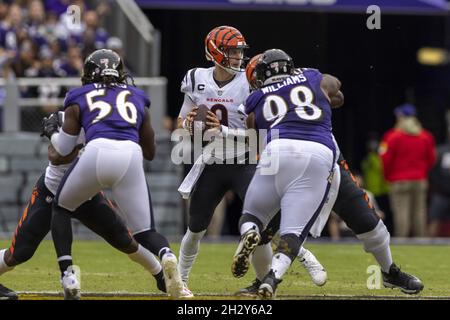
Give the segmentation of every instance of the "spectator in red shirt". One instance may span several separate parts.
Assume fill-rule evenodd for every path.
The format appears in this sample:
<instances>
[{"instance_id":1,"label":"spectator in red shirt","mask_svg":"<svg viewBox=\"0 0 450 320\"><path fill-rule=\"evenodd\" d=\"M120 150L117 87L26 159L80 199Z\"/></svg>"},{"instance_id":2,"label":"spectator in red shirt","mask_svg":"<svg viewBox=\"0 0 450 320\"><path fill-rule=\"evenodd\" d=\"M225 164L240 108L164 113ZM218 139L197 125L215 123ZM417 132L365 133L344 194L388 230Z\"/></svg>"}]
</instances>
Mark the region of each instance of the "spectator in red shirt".
<instances>
[{"instance_id":1,"label":"spectator in red shirt","mask_svg":"<svg viewBox=\"0 0 450 320\"><path fill-rule=\"evenodd\" d=\"M421 124L416 117L416 108L410 104L403 104L394 110L397 119L395 127L386 132L380 145L380 153L383 164L385 178L391 185L389 196L394 217L394 234L398 237L406 237L410 235L421 237L425 236L426 228L426 198L428 186L428 173L433 166L436 158L435 142L431 133L422 128Z\"/></svg>"}]
</instances>

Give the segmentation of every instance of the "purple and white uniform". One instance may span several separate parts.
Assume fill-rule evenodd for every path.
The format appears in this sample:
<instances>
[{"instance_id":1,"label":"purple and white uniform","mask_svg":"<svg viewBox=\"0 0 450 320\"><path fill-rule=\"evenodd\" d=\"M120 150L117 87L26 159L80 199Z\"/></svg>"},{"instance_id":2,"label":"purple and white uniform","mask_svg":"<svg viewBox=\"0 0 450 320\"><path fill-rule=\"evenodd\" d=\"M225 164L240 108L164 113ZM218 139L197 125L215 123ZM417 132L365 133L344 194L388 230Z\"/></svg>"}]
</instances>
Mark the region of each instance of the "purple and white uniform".
<instances>
[{"instance_id":1,"label":"purple and white uniform","mask_svg":"<svg viewBox=\"0 0 450 320\"><path fill-rule=\"evenodd\" d=\"M322 74L316 69L299 69L296 74L288 77L280 82L265 86L254 92L246 99L245 108L247 114L254 113L257 129L267 129L266 146L262 153L256 172L245 197L244 212L258 217L266 226L280 208L281 210L280 235L294 233L304 241L325 203L334 200L327 199L331 183L339 173L335 168L336 147L332 137L331 108L328 98L321 88Z\"/></svg>"},{"instance_id":2,"label":"purple and white uniform","mask_svg":"<svg viewBox=\"0 0 450 320\"><path fill-rule=\"evenodd\" d=\"M133 234L151 229L151 204L143 168L143 157L142 150L139 144L139 131L142 125L145 114L145 108L150 107L150 101L144 92L134 87L123 84L113 84L107 87L100 84L90 84L70 91L67 95L64 104L64 108L73 105L78 105L80 110L80 121L86 135L86 146L78 160L67 172L62 180L57 196L58 204L72 212L84 202L105 188L111 188L113 196L120 210L127 220L127 224Z\"/></svg>"}]
</instances>

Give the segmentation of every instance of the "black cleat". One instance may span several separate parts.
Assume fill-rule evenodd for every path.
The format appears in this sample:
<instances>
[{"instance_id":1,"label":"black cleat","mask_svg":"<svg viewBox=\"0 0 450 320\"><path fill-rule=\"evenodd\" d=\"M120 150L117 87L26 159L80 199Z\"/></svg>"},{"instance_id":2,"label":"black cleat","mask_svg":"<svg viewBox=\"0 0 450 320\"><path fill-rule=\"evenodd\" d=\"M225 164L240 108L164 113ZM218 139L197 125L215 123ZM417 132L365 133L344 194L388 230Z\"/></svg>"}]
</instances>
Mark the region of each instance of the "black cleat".
<instances>
[{"instance_id":1,"label":"black cleat","mask_svg":"<svg viewBox=\"0 0 450 320\"><path fill-rule=\"evenodd\" d=\"M154 275L153 275L156 281L157 287L159 290L165 293L167 293L165 281L163 270L161 270L158 274Z\"/></svg>"},{"instance_id":2,"label":"black cleat","mask_svg":"<svg viewBox=\"0 0 450 320\"><path fill-rule=\"evenodd\" d=\"M382 271L383 281L384 286L388 288L399 288L403 293L410 294L416 294L423 290L424 286L421 280L414 276L401 271L399 267L398 267L393 263L390 268L389 273L386 273Z\"/></svg>"},{"instance_id":3,"label":"black cleat","mask_svg":"<svg viewBox=\"0 0 450 320\"><path fill-rule=\"evenodd\" d=\"M250 257L259 243L261 238L259 234L255 229L251 229L242 236L237 249L233 258L233 261L231 269L233 276L237 278L243 277L247 272L250 266Z\"/></svg>"},{"instance_id":4,"label":"black cleat","mask_svg":"<svg viewBox=\"0 0 450 320\"><path fill-rule=\"evenodd\" d=\"M280 279L276 279L274 272L271 269L270 272L266 275L261 284L258 290L258 295L263 299L271 299L275 298L276 293L277 285L283 281Z\"/></svg>"},{"instance_id":5,"label":"black cleat","mask_svg":"<svg viewBox=\"0 0 450 320\"><path fill-rule=\"evenodd\" d=\"M0 284L0 300L18 300L18 297L17 293L6 287Z\"/></svg>"},{"instance_id":6,"label":"black cleat","mask_svg":"<svg viewBox=\"0 0 450 320\"><path fill-rule=\"evenodd\" d=\"M245 288L241 289L237 292L236 291L235 296L240 296L255 297L258 295L258 291L259 287L262 283L259 279L256 278L251 285Z\"/></svg>"}]
</instances>

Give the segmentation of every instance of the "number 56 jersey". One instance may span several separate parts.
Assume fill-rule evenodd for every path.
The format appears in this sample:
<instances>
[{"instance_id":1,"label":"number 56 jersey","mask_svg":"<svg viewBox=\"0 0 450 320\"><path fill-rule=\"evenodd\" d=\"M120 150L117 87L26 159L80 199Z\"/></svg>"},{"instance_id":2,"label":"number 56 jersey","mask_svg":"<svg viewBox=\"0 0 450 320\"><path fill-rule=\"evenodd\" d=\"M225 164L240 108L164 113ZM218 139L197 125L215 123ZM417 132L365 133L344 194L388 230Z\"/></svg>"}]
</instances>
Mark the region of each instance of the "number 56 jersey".
<instances>
[{"instance_id":1,"label":"number 56 jersey","mask_svg":"<svg viewBox=\"0 0 450 320\"><path fill-rule=\"evenodd\" d=\"M150 101L144 92L136 87L123 84L112 84L108 86L100 84L89 84L78 88L70 90L66 96L64 103L64 108L75 104L79 106L80 110L80 122L86 133L86 143L97 138L104 138L116 140L128 140L139 143L139 132L145 113L145 108L150 106Z\"/></svg>"},{"instance_id":2,"label":"number 56 jersey","mask_svg":"<svg viewBox=\"0 0 450 320\"><path fill-rule=\"evenodd\" d=\"M245 117L238 109L240 105L244 103L250 93L250 89L246 77L245 72L238 72L231 81L222 87L218 86L213 77L214 66L209 68L196 68L188 71L183 79L181 86L181 92L185 93L196 106L202 105L206 105L211 111L217 115L222 125L232 128L245 128ZM190 110L184 110L184 107L180 112L180 116L184 118Z\"/></svg>"},{"instance_id":3,"label":"number 56 jersey","mask_svg":"<svg viewBox=\"0 0 450 320\"><path fill-rule=\"evenodd\" d=\"M332 137L331 108L330 103L321 88L322 75L317 69L296 69L296 74L285 79L284 81L265 86L254 92L249 96L245 103L245 111L248 115L253 112L255 116L255 122L258 129L268 129L266 143L268 143L273 139L285 139L304 140L316 142L323 144L331 149L335 154L336 150Z\"/></svg>"}]
</instances>

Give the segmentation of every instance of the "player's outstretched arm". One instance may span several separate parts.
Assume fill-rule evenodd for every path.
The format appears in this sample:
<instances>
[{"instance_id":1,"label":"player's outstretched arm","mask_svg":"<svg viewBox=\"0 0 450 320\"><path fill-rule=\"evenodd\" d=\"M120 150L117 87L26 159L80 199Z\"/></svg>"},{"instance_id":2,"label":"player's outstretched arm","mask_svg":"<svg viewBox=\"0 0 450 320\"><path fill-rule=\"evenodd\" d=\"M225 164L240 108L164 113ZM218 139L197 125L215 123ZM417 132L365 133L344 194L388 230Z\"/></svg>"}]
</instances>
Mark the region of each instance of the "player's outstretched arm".
<instances>
[{"instance_id":1,"label":"player's outstretched arm","mask_svg":"<svg viewBox=\"0 0 450 320\"><path fill-rule=\"evenodd\" d=\"M337 78L333 76L328 74L324 74L322 79L321 86L321 87L323 91L329 98L331 107L333 108L337 108L341 107L344 103L344 96L343 94L340 90L341 86L341 82Z\"/></svg>"},{"instance_id":2,"label":"player's outstretched arm","mask_svg":"<svg viewBox=\"0 0 450 320\"><path fill-rule=\"evenodd\" d=\"M140 137L139 142L142 149L144 158L151 161L155 155L156 147L154 137L154 130L151 125L151 119L150 114L146 108L145 110L145 114L142 125L139 132Z\"/></svg>"}]
</instances>

